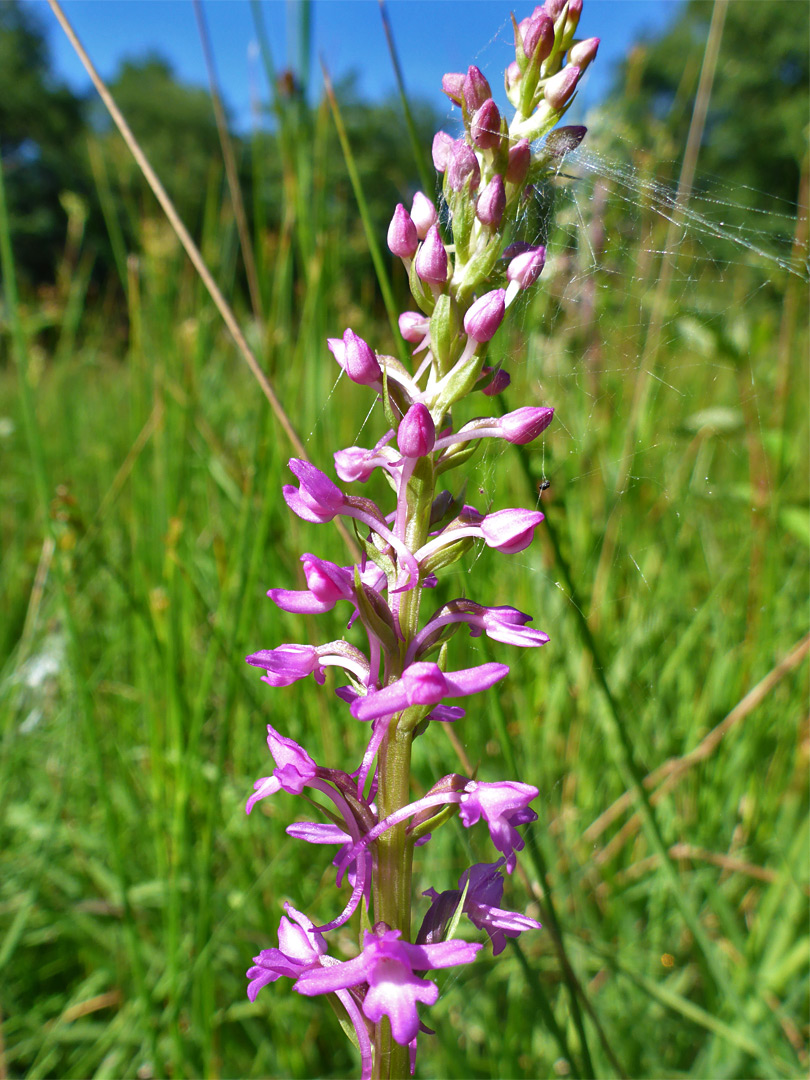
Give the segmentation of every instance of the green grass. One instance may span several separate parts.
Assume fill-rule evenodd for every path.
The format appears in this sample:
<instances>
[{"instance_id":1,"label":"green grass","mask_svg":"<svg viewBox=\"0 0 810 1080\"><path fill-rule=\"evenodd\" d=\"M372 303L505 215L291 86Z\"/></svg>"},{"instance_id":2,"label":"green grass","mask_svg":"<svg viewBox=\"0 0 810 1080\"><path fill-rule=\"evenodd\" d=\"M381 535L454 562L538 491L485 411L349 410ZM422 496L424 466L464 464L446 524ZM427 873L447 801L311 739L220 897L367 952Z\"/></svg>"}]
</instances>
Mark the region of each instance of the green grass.
<instances>
[{"instance_id":1,"label":"green grass","mask_svg":"<svg viewBox=\"0 0 810 1080\"><path fill-rule=\"evenodd\" d=\"M788 670L677 783L636 812L632 803L602 830L588 828L640 777L693 750L808 633L807 338L800 283L770 267L709 265L687 244L663 312L665 329L627 457L627 419L631 414L658 263L636 273L665 223L627 218L618 197L593 212L624 244L591 273L584 243L555 262L509 338L492 345L514 376L508 403L554 403L557 419L537 448L489 450L472 470L467 498L480 506L534 505L538 479L552 481L541 499L549 522L532 548L509 561L485 550L447 574L437 603L460 594L528 610L553 640L537 654L454 639L455 666L495 657L513 665L507 686L472 709L455 733L482 780L516 775L540 787L539 818L504 903L542 917L546 927L500 957L440 975L441 1001L426 1018L438 1035L420 1039L419 1076L528 1078L593 1073L639 1077L799 1076L807 1070L808 883L807 662ZM265 722L304 742L318 762L355 766L364 737L329 693L308 685L270 691L242 661L250 650L342 635L340 613L309 620L278 612L264 591L299 581L301 551L347 561L337 533L292 518L280 497L288 451L279 428L163 222L144 209L126 283L126 319L101 297L57 296L45 329L41 300L6 296L5 323L19 334L0 371L0 516L4 618L0 627L0 999L4 1068L9 1076L346 1076L357 1067L330 1009L277 985L246 1001L244 972L257 950L273 945L283 899L318 917L334 913L333 873L283 832L303 807L283 794L244 816L252 781L268 771ZM322 111L288 162L286 231L258 251L267 326L248 325L249 335L314 461L328 467L332 449L380 437L379 418L363 426L370 399L336 379L324 338L350 324L382 351L395 351L372 277L349 290L342 278L344 238L325 227L319 165L328 115ZM423 852L416 888L449 888L472 856L493 857L484 839L450 827ZM232 291L238 255L230 212L212 183L203 248L224 288ZM416 742L414 789L460 766L444 731ZM573 992L552 933L556 915L561 943L583 995ZM593 288L593 316L577 304ZM23 409L26 387L33 406L27 431ZM797 314L784 298L798 287Z\"/></svg>"}]
</instances>

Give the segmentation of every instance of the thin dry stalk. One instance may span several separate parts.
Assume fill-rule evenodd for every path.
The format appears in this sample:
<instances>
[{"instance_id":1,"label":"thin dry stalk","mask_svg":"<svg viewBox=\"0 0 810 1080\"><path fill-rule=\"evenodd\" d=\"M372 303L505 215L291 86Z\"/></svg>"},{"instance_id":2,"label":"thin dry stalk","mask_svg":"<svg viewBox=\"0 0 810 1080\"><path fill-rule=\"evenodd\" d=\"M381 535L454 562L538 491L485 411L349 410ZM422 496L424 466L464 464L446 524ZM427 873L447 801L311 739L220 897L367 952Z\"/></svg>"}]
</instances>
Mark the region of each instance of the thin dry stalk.
<instances>
[{"instance_id":1,"label":"thin dry stalk","mask_svg":"<svg viewBox=\"0 0 810 1080\"><path fill-rule=\"evenodd\" d=\"M696 747L684 756L667 760L644 779L644 786L649 790L661 785L653 794L650 801L656 803L677 784L689 769L710 756L730 729L751 713L780 681L786 675L797 667L810 651L810 633L798 643L731 711ZM583 838L592 844L619 817L633 804L634 792L626 791L586 829ZM614 843L622 835L622 843L641 826L637 815L633 815L609 845L595 857L598 864L606 861L608 849L614 850Z\"/></svg>"},{"instance_id":2,"label":"thin dry stalk","mask_svg":"<svg viewBox=\"0 0 810 1080\"><path fill-rule=\"evenodd\" d=\"M232 205L233 207L254 317L263 323L261 294L254 256L249 234L247 219L238 174L232 138L228 129L225 113L218 87L218 82L211 43L202 7L201 0L193 0L194 9L209 82L209 86Z\"/></svg>"},{"instance_id":3,"label":"thin dry stalk","mask_svg":"<svg viewBox=\"0 0 810 1080\"><path fill-rule=\"evenodd\" d=\"M57 0L48 0L50 6L67 37L89 75L95 87L178 238L209 293L236 345L269 403L296 453L302 459L309 460L306 450L291 421L276 394L269 380L249 346L235 316L210 272L198 248L185 227L164 187L145 155L107 87L98 73ZM334 523L354 559L359 560L359 550L342 522L336 516Z\"/></svg>"}]
</instances>

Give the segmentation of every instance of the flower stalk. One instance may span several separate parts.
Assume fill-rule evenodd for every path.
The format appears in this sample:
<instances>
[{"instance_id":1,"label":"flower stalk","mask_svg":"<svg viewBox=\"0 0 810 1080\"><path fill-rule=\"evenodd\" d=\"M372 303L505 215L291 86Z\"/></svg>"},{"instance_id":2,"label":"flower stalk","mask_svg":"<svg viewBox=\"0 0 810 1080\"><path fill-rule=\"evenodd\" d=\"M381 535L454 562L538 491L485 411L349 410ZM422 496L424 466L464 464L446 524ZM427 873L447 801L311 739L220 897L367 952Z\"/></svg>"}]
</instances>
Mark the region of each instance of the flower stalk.
<instances>
[{"instance_id":1,"label":"flower stalk","mask_svg":"<svg viewBox=\"0 0 810 1080\"><path fill-rule=\"evenodd\" d=\"M283 611L324 614L344 600L353 608L345 638L320 645L289 644L258 651L247 658L271 687L282 688L311 675L322 685L332 671L349 680L335 692L348 707L347 722L369 723L369 740L354 772L318 765L303 747L268 726L268 746L276 768L254 785L247 813L266 797L316 788L330 805L322 822L296 822L287 832L307 843L338 846L336 885L350 890L337 916L321 927L287 904L276 949L263 949L248 972L250 997L282 975L293 979L293 990L307 996L333 994L355 1030L363 1080L401 1078L413 1072L419 1031L427 1032L418 1008L433 1005L439 994L430 970L472 962L483 945L454 936L461 917L488 937L497 956L508 938L541 927L534 918L501 908L505 874L512 874L525 840L519 830L537 818L530 805L539 790L520 779L489 781L449 773L415 801L410 787L413 740L430 736L431 723L458 723L466 708L446 700L473 698L503 680L510 668L497 661L457 670L450 666L450 638L461 629L521 648L542 647L549 635L528 625L532 616L509 606L493 607L465 597L446 602L425 617L423 608L439 575L480 543L509 556L529 547L544 515L534 508L502 508L483 513L463 501L464 483L451 477L487 439L523 445L540 437L552 421L553 408L537 403L500 416L484 415L458 428L453 421L456 404L480 390L483 407L509 384L508 372L486 366L487 351L518 295L538 286L547 252L519 235L520 204L534 184L556 168L566 145L577 145L585 131L572 128L533 150L531 143L551 130L571 103L582 72L595 56L599 39L574 40L582 0L548 0L515 28L515 59L506 71L506 94L516 111L510 122L494 102L488 81L477 67L444 76L442 89L460 109L464 130L458 139L439 131L433 142L433 161L442 179L441 206L419 191L410 209L397 204L387 235L389 250L404 263L416 309L399 316L401 338L413 347L410 370L393 357L377 352L350 328L326 344L344 375L380 404L386 430L373 448L351 447L335 451L335 472L344 484L363 484L380 469L396 497L391 508L343 490L318 468L296 458L289 463L297 482L282 491L290 511L312 524L351 517L363 554L359 564L343 568L309 553L302 557L307 590L271 589L268 595ZM453 887L423 893L431 902L414 934L413 857L453 815L466 828L485 826L499 858L471 866ZM347 960L329 956L326 934L357 917L360 927L357 956Z\"/></svg>"}]
</instances>

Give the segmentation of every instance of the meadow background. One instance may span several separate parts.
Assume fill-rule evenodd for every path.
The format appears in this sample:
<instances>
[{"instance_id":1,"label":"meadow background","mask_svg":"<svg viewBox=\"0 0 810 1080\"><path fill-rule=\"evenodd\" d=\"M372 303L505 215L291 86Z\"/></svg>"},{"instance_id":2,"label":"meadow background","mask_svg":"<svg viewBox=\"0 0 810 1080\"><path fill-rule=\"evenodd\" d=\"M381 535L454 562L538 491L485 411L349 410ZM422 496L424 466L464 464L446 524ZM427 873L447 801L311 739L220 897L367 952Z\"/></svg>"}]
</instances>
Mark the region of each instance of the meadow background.
<instances>
[{"instance_id":1,"label":"meadow background","mask_svg":"<svg viewBox=\"0 0 810 1080\"><path fill-rule=\"evenodd\" d=\"M550 259L537 293L491 348L514 376L505 404L553 403L557 418L538 446L485 452L467 490L479 506L542 505L548 519L532 548L509 561L484 551L439 590L531 611L552 642L537 654L455 639L456 666L496 658L512 664L511 678L473 716L416 744L414 778L419 792L441 773L477 766L483 780L513 775L540 787L539 816L504 901L545 923L498 959L440 975L441 1001L426 1018L438 1034L421 1038L417 1074L426 1077L794 1077L808 1072L808 644L807 7L776 1L685 5L664 36L637 44L593 117L584 151L526 208L524 235L548 240ZM271 692L242 659L258 647L341 636L339 614L309 620L278 612L264 591L299 584L301 551L346 561L339 535L293 518L279 496L291 447L179 244L97 101L79 99L52 77L37 10L0 6L0 150L2 154L0 364L0 1077L341 1077L357 1067L331 1010L278 984L247 1002L244 973L257 950L274 944L283 899L317 916L332 910L333 873L283 831L301 807L282 795L246 818L244 799L269 766L263 727L270 720L324 762L356 762L361 741L340 707L309 685ZM418 188L436 119L417 101L364 102L347 83L336 88L335 107L305 84L306 65L276 71L259 16L267 121L228 141L245 206L243 245L209 94L181 84L157 57L123 65L111 89L186 221L313 461L327 468L334 448L378 438L324 344L349 325L381 351L394 351L386 303L407 307L405 280L382 242L392 208ZM454 827L428 848L418 885L450 888L471 857L492 858L486 844ZM718 47L711 87L700 83L708 41ZM308 7L291 8L306 56ZM352 170L336 132L342 119ZM375 273L368 242L383 249Z\"/></svg>"}]
</instances>

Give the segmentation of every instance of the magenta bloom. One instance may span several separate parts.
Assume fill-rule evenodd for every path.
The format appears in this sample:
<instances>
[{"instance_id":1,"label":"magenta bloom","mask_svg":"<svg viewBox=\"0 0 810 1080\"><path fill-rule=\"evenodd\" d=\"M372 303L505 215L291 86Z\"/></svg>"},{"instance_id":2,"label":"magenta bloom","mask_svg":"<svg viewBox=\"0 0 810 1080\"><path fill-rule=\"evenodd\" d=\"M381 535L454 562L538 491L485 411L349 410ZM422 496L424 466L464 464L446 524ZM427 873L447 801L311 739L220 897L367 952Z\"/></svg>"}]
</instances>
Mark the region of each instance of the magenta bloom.
<instances>
[{"instance_id":1,"label":"magenta bloom","mask_svg":"<svg viewBox=\"0 0 810 1080\"><path fill-rule=\"evenodd\" d=\"M270 752L276 764L276 768L271 776L262 778L254 783L254 794L247 800L246 811L249 815L256 802L281 790L294 794L300 794L304 787L317 777L317 766L305 749L293 740L280 735L272 726L267 725L268 734L267 741Z\"/></svg>"},{"instance_id":2,"label":"magenta bloom","mask_svg":"<svg viewBox=\"0 0 810 1080\"><path fill-rule=\"evenodd\" d=\"M415 403L408 411L400 423L397 434L397 442L400 450L405 458L415 458L422 457L430 453L434 446L436 433L434 424L429 411L422 403Z\"/></svg>"},{"instance_id":3,"label":"magenta bloom","mask_svg":"<svg viewBox=\"0 0 810 1080\"><path fill-rule=\"evenodd\" d=\"M509 670L507 664L489 663L458 671L443 673L435 662L416 662L407 667L400 679L381 690L357 699L352 705L352 714L359 720L367 720L394 714L413 705L435 705L447 697L467 696L487 689L506 676Z\"/></svg>"},{"instance_id":4,"label":"magenta bloom","mask_svg":"<svg viewBox=\"0 0 810 1080\"><path fill-rule=\"evenodd\" d=\"M317 682L324 683L324 672L319 663L318 650L312 646L300 644L287 644L272 650L260 650L246 658L246 662L254 666L264 668L268 673L262 678L272 686L285 687L314 673Z\"/></svg>"},{"instance_id":5,"label":"magenta bloom","mask_svg":"<svg viewBox=\"0 0 810 1080\"><path fill-rule=\"evenodd\" d=\"M394 1039L403 1046L416 1038L419 1028L417 1003L434 1004L438 997L438 987L435 983L415 976L413 971L443 968L472 962L481 946L457 940L428 945L415 945L400 941L401 930L387 930L378 935L365 931L363 952L354 959L327 967L311 967L302 973L294 987L297 992L309 996L364 986L368 986L361 1008L368 1019L376 1023L385 1015L389 1018Z\"/></svg>"},{"instance_id":6,"label":"magenta bloom","mask_svg":"<svg viewBox=\"0 0 810 1080\"><path fill-rule=\"evenodd\" d=\"M300 489L288 484L283 487L283 496L290 509L304 520L315 523L324 523L330 521L345 507L345 496L335 484L321 471L309 463L299 459L291 458L288 466L300 482Z\"/></svg>"},{"instance_id":7,"label":"magenta bloom","mask_svg":"<svg viewBox=\"0 0 810 1080\"><path fill-rule=\"evenodd\" d=\"M517 938L522 932L532 929L541 929L541 924L528 916L500 908L504 885L504 880L500 872L506 861L502 858L495 863L474 865L462 874L458 882L458 889L439 894L432 888L422 894L431 898L433 903L425 918L418 940L423 940L423 933L437 918L443 921L455 911L468 881L469 885L464 903L463 910L473 924L489 936L493 949L493 956L499 955L506 946L506 937Z\"/></svg>"},{"instance_id":8,"label":"magenta bloom","mask_svg":"<svg viewBox=\"0 0 810 1080\"><path fill-rule=\"evenodd\" d=\"M524 841L515 826L536 820L536 813L528 809L528 803L539 794L539 790L531 785L515 781L492 783L470 781L466 786L460 800L459 815L465 827L470 827L483 818L488 825L493 845L506 856L506 869L511 875L516 865L516 852L524 848Z\"/></svg>"},{"instance_id":9,"label":"magenta bloom","mask_svg":"<svg viewBox=\"0 0 810 1080\"><path fill-rule=\"evenodd\" d=\"M320 966L321 958L327 951L327 945L322 935L315 930L311 921L287 902L284 909L290 917L282 916L278 932L279 948L264 949L254 959L255 966L247 971L249 982L247 993L250 1000L254 1002L260 989L282 977L297 978L306 971Z\"/></svg>"}]
</instances>

